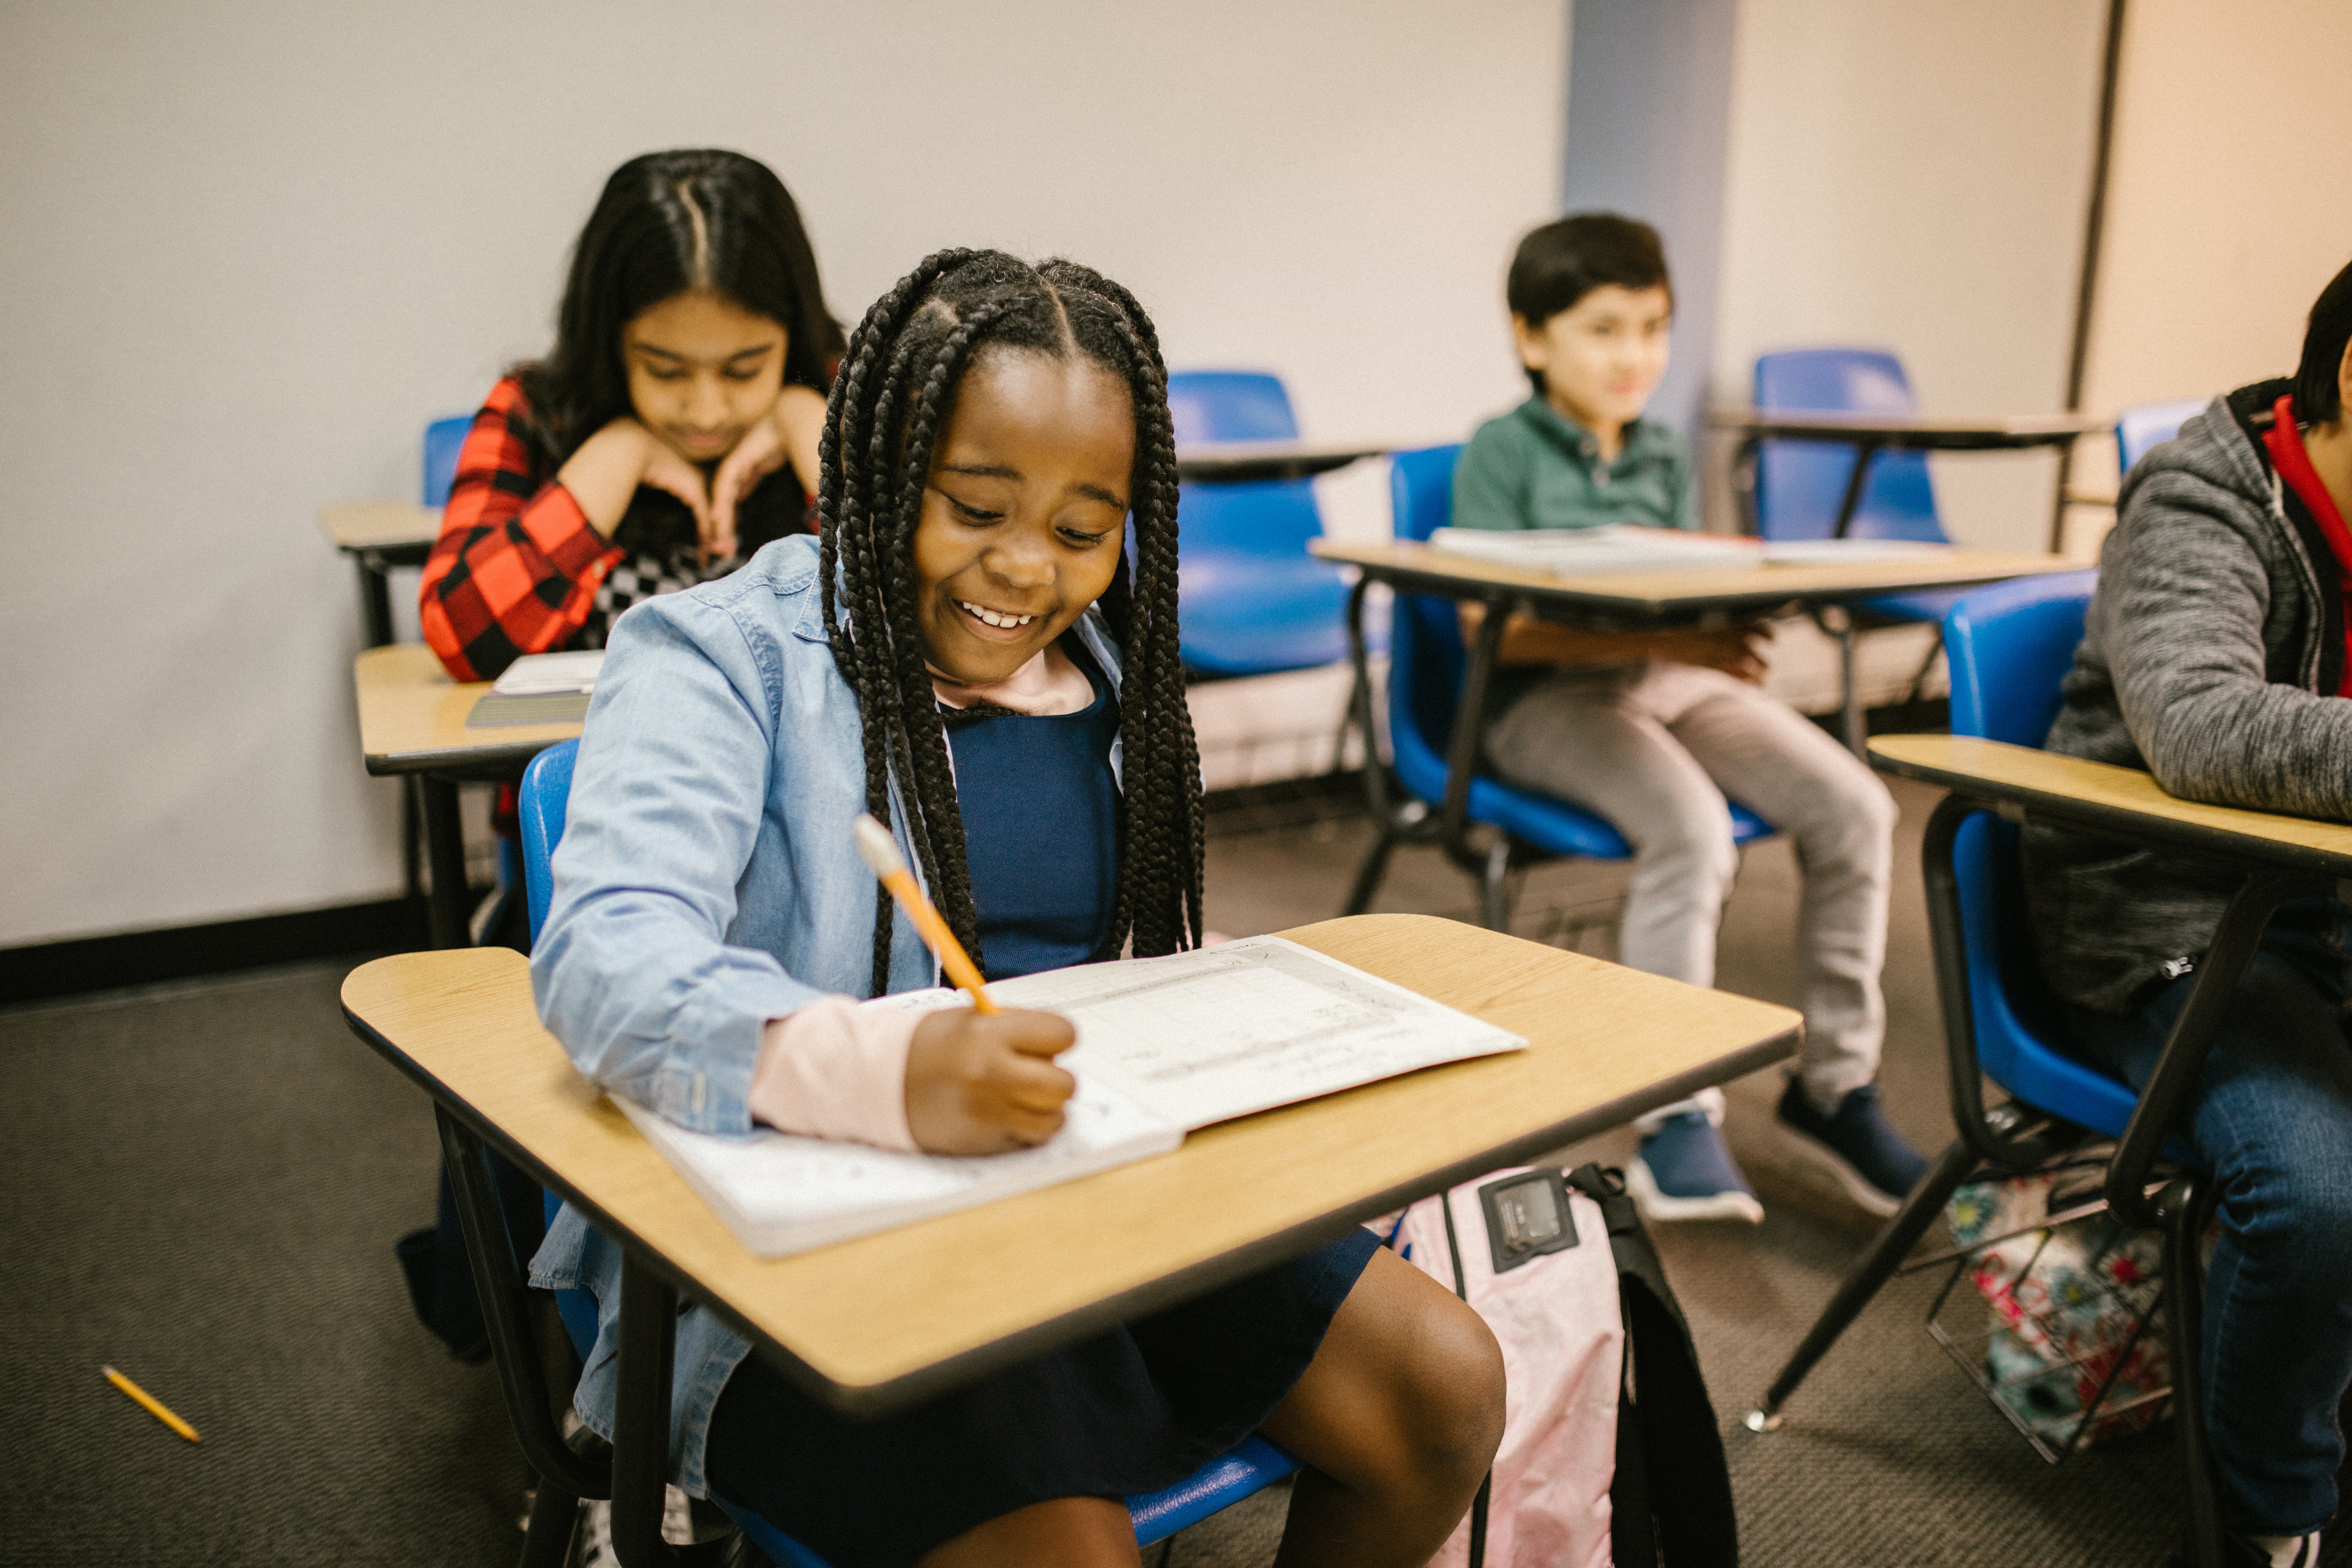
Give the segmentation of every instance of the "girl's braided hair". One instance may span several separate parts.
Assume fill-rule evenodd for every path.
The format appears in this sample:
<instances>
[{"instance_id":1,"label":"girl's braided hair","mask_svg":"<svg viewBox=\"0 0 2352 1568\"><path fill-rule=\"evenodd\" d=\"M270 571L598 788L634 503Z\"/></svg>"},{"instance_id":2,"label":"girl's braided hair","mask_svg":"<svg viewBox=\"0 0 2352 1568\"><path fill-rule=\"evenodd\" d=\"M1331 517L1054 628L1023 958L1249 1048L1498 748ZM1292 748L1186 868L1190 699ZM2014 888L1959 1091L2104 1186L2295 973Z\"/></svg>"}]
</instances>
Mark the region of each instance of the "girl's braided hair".
<instances>
[{"instance_id":1,"label":"girl's braided hair","mask_svg":"<svg viewBox=\"0 0 2352 1568\"><path fill-rule=\"evenodd\" d=\"M860 703L868 810L889 821L894 790L933 900L975 961L982 963L961 814L916 609L912 547L933 458L961 382L982 348L1021 349L1064 361L1079 354L1126 383L1137 424L1128 546L1099 607L1121 651L1122 796L1112 919L1097 959L1165 953L1200 943L1204 858L1199 760L1183 688L1178 645L1176 468L1164 367L1153 325L1129 291L1084 266L1056 258L1034 267L997 251L947 250L931 255L871 307L854 332L831 392L821 450L820 581L834 657ZM877 893L872 989L887 990L893 905Z\"/></svg>"}]
</instances>

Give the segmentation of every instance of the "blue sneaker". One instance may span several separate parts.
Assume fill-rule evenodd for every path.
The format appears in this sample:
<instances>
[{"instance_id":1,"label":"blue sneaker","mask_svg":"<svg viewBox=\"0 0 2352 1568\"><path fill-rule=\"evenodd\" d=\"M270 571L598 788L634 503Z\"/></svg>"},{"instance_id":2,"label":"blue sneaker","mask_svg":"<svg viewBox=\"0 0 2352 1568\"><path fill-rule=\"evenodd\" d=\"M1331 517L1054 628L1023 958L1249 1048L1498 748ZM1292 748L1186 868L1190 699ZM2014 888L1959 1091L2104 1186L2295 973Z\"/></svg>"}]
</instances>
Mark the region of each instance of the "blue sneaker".
<instances>
[{"instance_id":1,"label":"blue sneaker","mask_svg":"<svg viewBox=\"0 0 2352 1568\"><path fill-rule=\"evenodd\" d=\"M1874 1082L1849 1091L1832 1115L1823 1116L1803 1091L1800 1079L1791 1074L1777 1110L1779 1121L1794 1134L1796 1147L1812 1163L1831 1174L1857 1205L1881 1217L1892 1216L1929 1164L1885 1120Z\"/></svg>"},{"instance_id":2,"label":"blue sneaker","mask_svg":"<svg viewBox=\"0 0 2352 1568\"><path fill-rule=\"evenodd\" d=\"M1673 1118L1642 1139L1638 1153L1626 1171L1627 1186L1643 1219L1655 1223L1710 1219L1734 1219L1760 1224L1763 1208L1732 1158L1719 1131L1704 1110L1695 1110Z\"/></svg>"}]
</instances>

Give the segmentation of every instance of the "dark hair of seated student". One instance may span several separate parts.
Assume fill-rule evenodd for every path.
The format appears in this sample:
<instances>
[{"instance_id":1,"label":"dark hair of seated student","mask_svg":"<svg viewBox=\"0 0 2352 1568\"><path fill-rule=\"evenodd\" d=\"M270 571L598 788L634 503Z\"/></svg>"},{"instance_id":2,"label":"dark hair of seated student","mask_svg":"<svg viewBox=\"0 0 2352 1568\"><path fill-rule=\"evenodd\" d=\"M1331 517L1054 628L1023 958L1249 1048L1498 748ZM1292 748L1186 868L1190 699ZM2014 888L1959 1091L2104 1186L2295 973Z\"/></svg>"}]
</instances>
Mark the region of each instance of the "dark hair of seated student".
<instances>
[{"instance_id":1,"label":"dark hair of seated student","mask_svg":"<svg viewBox=\"0 0 2352 1568\"><path fill-rule=\"evenodd\" d=\"M2298 418L2310 426L2333 424L2344 413L2339 374L2348 347L2352 342L2352 264L2346 265L2322 291L2310 310L2299 366L2293 384L2294 406Z\"/></svg>"},{"instance_id":2,"label":"dark hair of seated student","mask_svg":"<svg viewBox=\"0 0 2352 1568\"><path fill-rule=\"evenodd\" d=\"M605 424L632 411L621 341L625 324L664 300L692 291L709 291L787 330L783 383L825 392L828 369L844 350L844 332L824 304L812 247L794 200L776 174L756 159L725 150L684 150L642 154L611 174L575 246L558 312L556 342L545 358L516 368L529 398L547 460L558 466Z\"/></svg>"},{"instance_id":3,"label":"dark hair of seated student","mask_svg":"<svg viewBox=\"0 0 2352 1568\"><path fill-rule=\"evenodd\" d=\"M1662 239L1655 229L1646 223L1609 213L1585 213L1559 219L1530 231L1518 245L1506 278L1506 303L1510 313L1538 330L1552 316L1570 310L1593 289L1611 285L1636 291L1660 286L1672 290ZM1546 390L1540 371L1525 370L1538 396Z\"/></svg>"},{"instance_id":4,"label":"dark hair of seated student","mask_svg":"<svg viewBox=\"0 0 2352 1568\"><path fill-rule=\"evenodd\" d=\"M963 378L982 349L1008 348L1092 362L1127 384L1137 420L1129 547L1098 605L1120 649L1122 767L1116 872L1108 931L1096 958L1160 955L1200 943L1205 835L1197 748L1183 689L1177 623L1177 478L1164 364L1150 321L1127 289L1079 264L1055 259L1034 267L996 251L947 251L932 257L873 307L852 338L827 408L818 502L825 617L839 669L859 698L869 811L888 821L893 774L905 784L904 819L936 903L967 949L984 965L946 732L917 618L912 549L934 451ZM892 905L877 902L873 977L877 994L887 989Z\"/></svg>"}]
</instances>

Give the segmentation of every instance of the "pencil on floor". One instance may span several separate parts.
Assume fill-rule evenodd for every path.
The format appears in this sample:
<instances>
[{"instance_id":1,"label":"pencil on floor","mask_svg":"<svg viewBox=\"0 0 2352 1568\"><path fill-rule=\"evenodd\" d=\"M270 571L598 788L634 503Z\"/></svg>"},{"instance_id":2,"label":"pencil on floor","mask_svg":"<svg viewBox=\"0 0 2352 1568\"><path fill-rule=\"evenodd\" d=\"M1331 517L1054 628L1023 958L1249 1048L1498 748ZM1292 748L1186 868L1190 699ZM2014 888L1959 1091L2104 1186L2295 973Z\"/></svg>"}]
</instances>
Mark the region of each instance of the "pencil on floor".
<instances>
[{"instance_id":1,"label":"pencil on floor","mask_svg":"<svg viewBox=\"0 0 2352 1568\"><path fill-rule=\"evenodd\" d=\"M201 1440L195 1429L135 1383L109 1365L101 1365L101 1372L110 1383L177 1434L193 1444Z\"/></svg>"}]
</instances>

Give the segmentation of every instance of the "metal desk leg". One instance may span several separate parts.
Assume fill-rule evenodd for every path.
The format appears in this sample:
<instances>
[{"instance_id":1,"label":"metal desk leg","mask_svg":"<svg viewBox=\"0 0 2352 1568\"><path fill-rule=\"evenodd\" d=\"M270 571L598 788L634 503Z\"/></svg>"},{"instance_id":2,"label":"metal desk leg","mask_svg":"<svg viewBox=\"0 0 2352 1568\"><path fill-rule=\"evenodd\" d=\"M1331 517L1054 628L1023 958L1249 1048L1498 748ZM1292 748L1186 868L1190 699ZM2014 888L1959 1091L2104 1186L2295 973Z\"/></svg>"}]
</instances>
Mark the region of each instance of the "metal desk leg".
<instances>
[{"instance_id":1,"label":"metal desk leg","mask_svg":"<svg viewBox=\"0 0 2352 1568\"><path fill-rule=\"evenodd\" d=\"M457 785L452 781L428 774L418 777L417 786L423 801L430 880L430 941L436 949L468 946L468 891Z\"/></svg>"},{"instance_id":2,"label":"metal desk leg","mask_svg":"<svg viewBox=\"0 0 2352 1568\"><path fill-rule=\"evenodd\" d=\"M1856 665L1856 633L1851 614L1841 609L1835 632L1839 643L1842 689L1841 708L1843 735L1849 750L1867 763L1867 734L1866 722L1858 689Z\"/></svg>"},{"instance_id":3,"label":"metal desk leg","mask_svg":"<svg viewBox=\"0 0 2352 1568\"><path fill-rule=\"evenodd\" d=\"M679 1548L664 1542L661 1532L668 1461L672 1368L678 1309L677 1294L630 1250L624 1255L612 1475L612 1541L624 1568L679 1568L707 1564L716 1568L722 1542Z\"/></svg>"},{"instance_id":4,"label":"metal desk leg","mask_svg":"<svg viewBox=\"0 0 2352 1568\"><path fill-rule=\"evenodd\" d=\"M1439 829L1448 851L1460 864L1473 864L1475 858L1467 844L1467 797L1480 747L1486 700L1510 613L1508 602L1497 598L1485 601L1485 614L1472 650L1448 748L1448 773ZM1508 868L1509 840L1506 835L1486 859L1486 879L1482 891L1482 920L1492 929L1507 929L1507 910L1501 894L1501 879Z\"/></svg>"},{"instance_id":5,"label":"metal desk leg","mask_svg":"<svg viewBox=\"0 0 2352 1568\"><path fill-rule=\"evenodd\" d=\"M1365 912L1384 875L1403 824L1391 805L1387 781L1376 742L1374 699L1370 674L1368 645L1362 624L1365 600L1372 579L1360 574L1349 597L1346 618L1352 668L1351 700L1356 726L1364 738L1363 781L1367 806L1378 834L1354 881L1342 915L1354 915Z\"/></svg>"},{"instance_id":6,"label":"metal desk leg","mask_svg":"<svg viewBox=\"0 0 2352 1568\"><path fill-rule=\"evenodd\" d=\"M372 648L389 645L394 641L389 595L387 564L373 551L361 551L354 555L359 576L359 588L367 647Z\"/></svg>"},{"instance_id":7,"label":"metal desk leg","mask_svg":"<svg viewBox=\"0 0 2352 1568\"><path fill-rule=\"evenodd\" d=\"M1855 443L1855 463L1843 493L1831 537L1841 540L1847 538L1852 521L1858 511L1870 469L1880 448L1876 443L1863 439Z\"/></svg>"}]
</instances>

